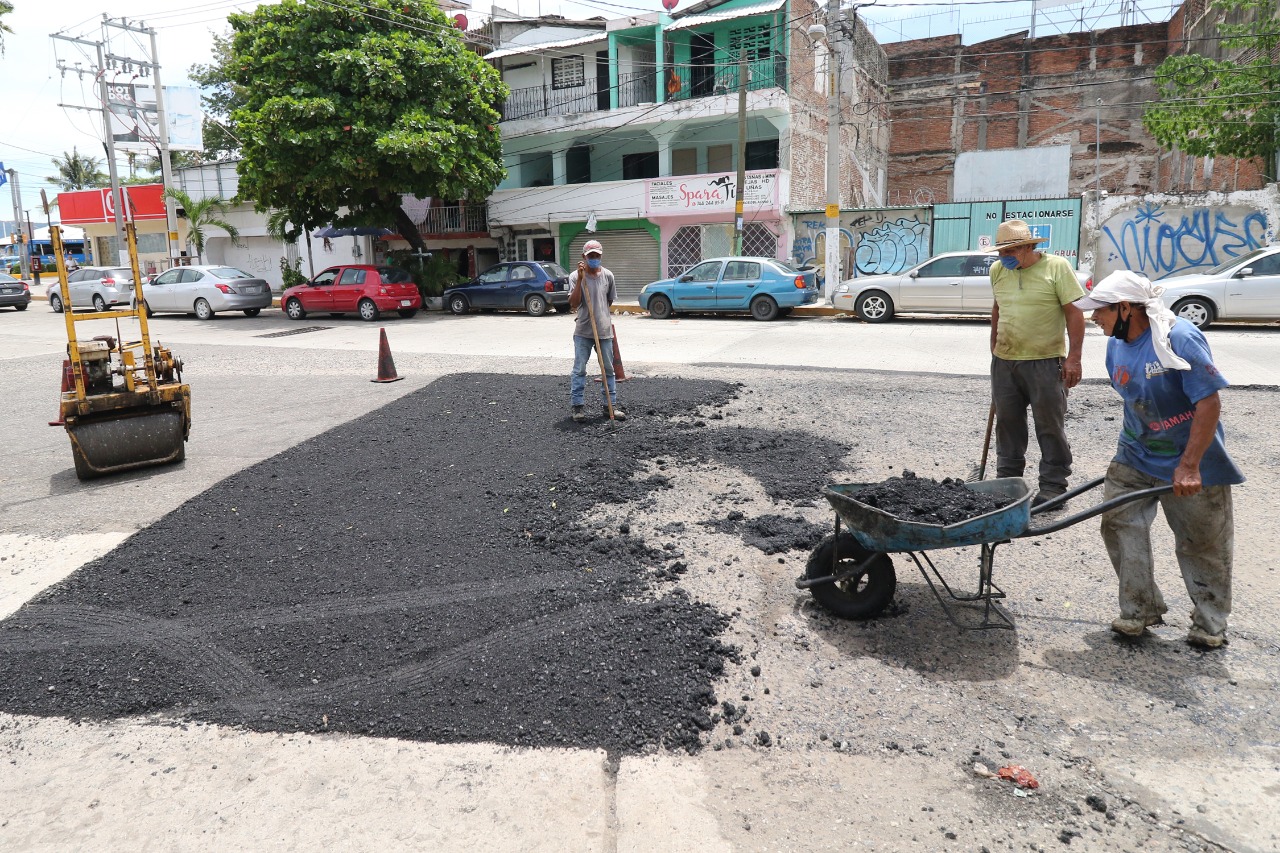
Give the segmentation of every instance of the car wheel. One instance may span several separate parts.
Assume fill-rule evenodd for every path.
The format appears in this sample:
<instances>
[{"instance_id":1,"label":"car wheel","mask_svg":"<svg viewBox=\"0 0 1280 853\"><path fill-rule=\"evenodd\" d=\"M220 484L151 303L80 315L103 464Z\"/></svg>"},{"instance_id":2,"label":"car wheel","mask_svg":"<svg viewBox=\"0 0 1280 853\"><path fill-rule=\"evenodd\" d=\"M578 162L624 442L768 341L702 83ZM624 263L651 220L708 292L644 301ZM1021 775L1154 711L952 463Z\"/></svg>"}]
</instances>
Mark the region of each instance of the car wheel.
<instances>
[{"instance_id":1,"label":"car wheel","mask_svg":"<svg viewBox=\"0 0 1280 853\"><path fill-rule=\"evenodd\" d=\"M377 320L380 316L380 312L376 304L371 300L366 298L361 300L358 304L358 309L359 315L363 320L372 322Z\"/></svg>"},{"instance_id":2,"label":"car wheel","mask_svg":"<svg viewBox=\"0 0 1280 853\"><path fill-rule=\"evenodd\" d=\"M25 311L29 305L25 304L19 304L12 306L18 311Z\"/></svg>"},{"instance_id":3,"label":"car wheel","mask_svg":"<svg viewBox=\"0 0 1280 853\"><path fill-rule=\"evenodd\" d=\"M662 320L671 318L674 312L670 300L666 297L662 295L656 295L651 297L648 303L648 312L653 319Z\"/></svg>"},{"instance_id":4,"label":"car wheel","mask_svg":"<svg viewBox=\"0 0 1280 853\"><path fill-rule=\"evenodd\" d=\"M62 313L63 309L63 304L61 298L58 294L53 294L50 298L50 308L56 313Z\"/></svg>"},{"instance_id":5,"label":"car wheel","mask_svg":"<svg viewBox=\"0 0 1280 853\"><path fill-rule=\"evenodd\" d=\"M469 309L469 303L465 296L458 294L454 294L449 299L449 310L456 315L462 315L467 313Z\"/></svg>"},{"instance_id":6,"label":"car wheel","mask_svg":"<svg viewBox=\"0 0 1280 853\"><path fill-rule=\"evenodd\" d=\"M885 322L893 318L894 308L891 298L886 294L880 291L870 291L860 295L855 304L855 312L859 318L866 322L873 323Z\"/></svg>"},{"instance_id":7,"label":"car wheel","mask_svg":"<svg viewBox=\"0 0 1280 853\"><path fill-rule=\"evenodd\" d=\"M545 298L538 294L533 294L525 299L525 309L529 315L537 317L545 314L548 308L548 304Z\"/></svg>"},{"instance_id":8,"label":"car wheel","mask_svg":"<svg viewBox=\"0 0 1280 853\"><path fill-rule=\"evenodd\" d=\"M214 318L215 314L208 302L205 299L201 298L195 301L194 306L196 317L201 320L210 320Z\"/></svg>"},{"instance_id":9,"label":"car wheel","mask_svg":"<svg viewBox=\"0 0 1280 853\"><path fill-rule=\"evenodd\" d=\"M407 319L414 317L418 313L418 309L409 308L411 309L398 309L397 312L400 317Z\"/></svg>"},{"instance_id":10,"label":"car wheel","mask_svg":"<svg viewBox=\"0 0 1280 853\"><path fill-rule=\"evenodd\" d=\"M299 299L295 298L291 298L285 302L284 310L287 316L293 320L300 320L306 317L307 313Z\"/></svg>"},{"instance_id":11,"label":"car wheel","mask_svg":"<svg viewBox=\"0 0 1280 853\"><path fill-rule=\"evenodd\" d=\"M896 578L892 561L887 554L870 551L862 547L850 533L844 531L837 536L828 535L812 553L807 563L805 573L806 578L825 577L856 569L858 573L844 580L828 582L810 587L810 592L821 607L836 616L851 619L866 619L876 616L890 603L896 589Z\"/></svg>"},{"instance_id":12,"label":"car wheel","mask_svg":"<svg viewBox=\"0 0 1280 853\"><path fill-rule=\"evenodd\" d=\"M242 312L249 317L254 317L258 316L261 312L261 308L253 308L251 309L246 309Z\"/></svg>"},{"instance_id":13,"label":"car wheel","mask_svg":"<svg viewBox=\"0 0 1280 853\"><path fill-rule=\"evenodd\" d=\"M1215 318L1216 313L1212 305L1206 300L1199 298L1188 298L1178 301L1173 308L1173 312L1176 316L1186 319L1198 328L1203 330L1209 326Z\"/></svg>"},{"instance_id":14,"label":"car wheel","mask_svg":"<svg viewBox=\"0 0 1280 853\"><path fill-rule=\"evenodd\" d=\"M148 318L154 317L155 313L145 301L143 303L143 307Z\"/></svg>"},{"instance_id":15,"label":"car wheel","mask_svg":"<svg viewBox=\"0 0 1280 853\"><path fill-rule=\"evenodd\" d=\"M103 312L107 310L106 302L100 294L94 294L92 301L94 311L99 312Z\"/></svg>"},{"instance_id":16,"label":"car wheel","mask_svg":"<svg viewBox=\"0 0 1280 853\"><path fill-rule=\"evenodd\" d=\"M770 321L774 319L778 316L779 310L777 304L771 297L765 296L760 296L753 299L750 306L752 315L756 320L765 321Z\"/></svg>"}]
</instances>

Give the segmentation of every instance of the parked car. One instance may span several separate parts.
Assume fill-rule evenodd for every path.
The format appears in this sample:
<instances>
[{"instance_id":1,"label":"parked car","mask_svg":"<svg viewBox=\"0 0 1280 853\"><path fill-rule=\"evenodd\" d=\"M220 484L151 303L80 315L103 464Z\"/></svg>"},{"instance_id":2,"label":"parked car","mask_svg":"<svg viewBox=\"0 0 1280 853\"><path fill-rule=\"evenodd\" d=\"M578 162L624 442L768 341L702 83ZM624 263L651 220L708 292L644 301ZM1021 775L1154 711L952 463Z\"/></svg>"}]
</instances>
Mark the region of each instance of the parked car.
<instances>
[{"instance_id":1,"label":"parked car","mask_svg":"<svg viewBox=\"0 0 1280 853\"><path fill-rule=\"evenodd\" d=\"M233 267L218 265L192 265L172 268L161 273L149 282L144 279L142 288L144 305L149 315L172 312L196 315L201 320L212 319L218 312L241 311L247 316L256 316L273 302L269 282Z\"/></svg>"},{"instance_id":2,"label":"parked car","mask_svg":"<svg viewBox=\"0 0 1280 853\"><path fill-rule=\"evenodd\" d=\"M1204 273L1193 273L1171 277L1160 282L1164 286L1163 300L1177 316L1184 317L1202 330L1215 321L1254 320L1280 320L1280 245L1254 250L1219 265Z\"/></svg>"},{"instance_id":3,"label":"parked car","mask_svg":"<svg viewBox=\"0 0 1280 853\"><path fill-rule=\"evenodd\" d=\"M638 298L640 306L656 319L666 319L680 312L750 313L757 320L767 321L788 314L795 307L816 302L818 294L815 268L807 267L797 270L785 262L773 258L744 256L706 259L679 276L650 283L643 288Z\"/></svg>"},{"instance_id":4,"label":"parked car","mask_svg":"<svg viewBox=\"0 0 1280 853\"><path fill-rule=\"evenodd\" d=\"M31 300L29 287L24 281L7 274L0 273L0 307L12 307L19 311L25 311Z\"/></svg>"},{"instance_id":5,"label":"parked car","mask_svg":"<svg viewBox=\"0 0 1280 853\"><path fill-rule=\"evenodd\" d=\"M491 267L472 280L445 291L443 295L449 310L455 314L464 314L473 309L488 310L521 309L533 316L542 316L550 306L559 311L568 312L569 273L558 264L549 262L521 261L500 263Z\"/></svg>"},{"instance_id":6,"label":"parked car","mask_svg":"<svg viewBox=\"0 0 1280 853\"><path fill-rule=\"evenodd\" d=\"M335 317L348 313L357 313L366 321L376 321L383 311L395 311L403 318L413 317L422 306L421 296L408 271L394 267L366 265L343 265L325 269L309 282L289 288L281 295L281 305L288 318L302 320L309 313L325 313Z\"/></svg>"},{"instance_id":7,"label":"parked car","mask_svg":"<svg viewBox=\"0 0 1280 853\"><path fill-rule=\"evenodd\" d=\"M109 307L130 305L133 297L132 270L122 267L82 267L67 275L72 309L91 308L96 311L106 311ZM53 274L45 292L53 312L61 313L64 308L58 277Z\"/></svg>"}]
</instances>

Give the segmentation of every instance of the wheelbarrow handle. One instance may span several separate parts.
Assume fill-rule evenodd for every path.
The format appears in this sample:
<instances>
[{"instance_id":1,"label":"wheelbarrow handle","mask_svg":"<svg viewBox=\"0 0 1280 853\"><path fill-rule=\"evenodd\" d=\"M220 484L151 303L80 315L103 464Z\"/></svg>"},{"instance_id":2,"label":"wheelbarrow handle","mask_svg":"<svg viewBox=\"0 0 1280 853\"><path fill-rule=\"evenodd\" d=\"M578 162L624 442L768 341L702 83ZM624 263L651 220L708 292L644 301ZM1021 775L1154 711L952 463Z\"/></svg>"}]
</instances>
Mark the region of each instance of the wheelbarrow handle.
<instances>
[{"instance_id":1,"label":"wheelbarrow handle","mask_svg":"<svg viewBox=\"0 0 1280 853\"><path fill-rule=\"evenodd\" d=\"M1047 524L1041 527L1029 527L1020 534L1018 538L1040 535L1055 532L1106 512L1118 506L1137 500L1169 493L1174 489L1172 483L1156 487L1124 494L1098 504L1080 512ZM1033 514L1053 509L1072 497L1089 490L1104 482L1105 478L1099 478L1035 508Z\"/></svg>"}]
</instances>

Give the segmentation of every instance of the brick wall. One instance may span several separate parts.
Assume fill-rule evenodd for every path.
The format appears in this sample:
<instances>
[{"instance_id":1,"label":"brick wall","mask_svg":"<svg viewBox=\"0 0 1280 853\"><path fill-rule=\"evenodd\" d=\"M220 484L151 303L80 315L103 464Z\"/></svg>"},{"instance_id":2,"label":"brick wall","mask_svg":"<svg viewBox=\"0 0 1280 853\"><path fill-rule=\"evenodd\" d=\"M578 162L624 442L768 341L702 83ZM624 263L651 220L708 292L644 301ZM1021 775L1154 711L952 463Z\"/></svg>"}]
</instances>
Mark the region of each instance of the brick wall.
<instances>
[{"instance_id":1,"label":"brick wall","mask_svg":"<svg viewBox=\"0 0 1280 853\"><path fill-rule=\"evenodd\" d=\"M1181 49L1181 42L1169 40L1171 30L1180 38L1191 10L1183 8L1170 23L1128 26L1091 33L1072 33L1029 40L1021 33L964 47L955 35L885 45L889 66L889 101L892 124L888 189L889 204L919 202L923 196L938 202L951 201L955 160L957 153L1068 144L1072 152L1067 194L1077 195L1098 185L1113 194L1141 194L1154 191L1255 189L1262 185L1260 163L1219 157L1207 178L1204 161L1192 161L1177 152L1162 152L1141 126L1142 106L1156 97L1153 71L1172 50Z\"/></svg>"}]
</instances>

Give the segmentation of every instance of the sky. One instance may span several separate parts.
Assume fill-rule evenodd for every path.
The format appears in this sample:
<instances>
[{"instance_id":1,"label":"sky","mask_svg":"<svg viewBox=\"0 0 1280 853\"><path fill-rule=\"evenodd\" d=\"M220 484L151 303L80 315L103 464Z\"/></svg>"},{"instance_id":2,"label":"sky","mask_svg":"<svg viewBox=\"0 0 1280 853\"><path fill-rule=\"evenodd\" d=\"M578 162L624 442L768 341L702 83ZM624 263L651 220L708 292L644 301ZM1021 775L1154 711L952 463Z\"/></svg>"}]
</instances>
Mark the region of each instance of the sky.
<instances>
[{"instance_id":1,"label":"sky","mask_svg":"<svg viewBox=\"0 0 1280 853\"><path fill-rule=\"evenodd\" d=\"M44 224L39 192L42 187L52 196L57 189L44 178L57 172L51 160L74 150L104 159L101 114L74 108L99 105L92 75L75 73L76 62L86 69L96 61L91 48L83 48L49 38L55 32L92 41L103 40L103 14L156 28L162 82L166 85L190 85L187 74L192 65L210 62L214 34L227 32L226 15L258 6L256 0L115 0L119 5L107 6L104 0L12 0L16 10L3 19L13 31L4 37L5 52L0 58L0 77L4 82L4 119L0 124L0 163L18 172L23 207L36 227ZM966 44L1029 28L1031 0L986 0L947 4L925 3L920 0L882 0L877 6L859 10L881 42L962 32ZM529 16L554 13L572 17L615 18L661 10L660 0L585 0L570 3L563 0L498 0L498 7ZM1037 35L1119 25L1123 0L1075 0L1043 10L1037 15ZM149 52L149 38L111 30L111 53L145 58ZM1138 10L1128 18L1139 22L1167 20L1172 9L1170 0L1135 0ZM483 22L491 12L491 0L472 0L468 17L471 28ZM13 219L10 186L0 187L0 221ZM692 5L692 0L681 0L676 10ZM59 59L69 70L59 71Z\"/></svg>"}]
</instances>

